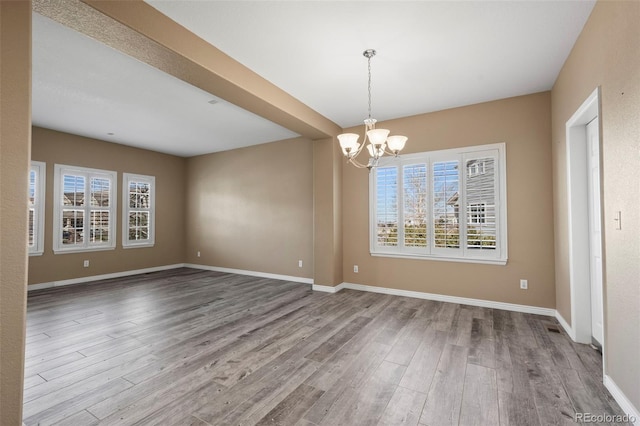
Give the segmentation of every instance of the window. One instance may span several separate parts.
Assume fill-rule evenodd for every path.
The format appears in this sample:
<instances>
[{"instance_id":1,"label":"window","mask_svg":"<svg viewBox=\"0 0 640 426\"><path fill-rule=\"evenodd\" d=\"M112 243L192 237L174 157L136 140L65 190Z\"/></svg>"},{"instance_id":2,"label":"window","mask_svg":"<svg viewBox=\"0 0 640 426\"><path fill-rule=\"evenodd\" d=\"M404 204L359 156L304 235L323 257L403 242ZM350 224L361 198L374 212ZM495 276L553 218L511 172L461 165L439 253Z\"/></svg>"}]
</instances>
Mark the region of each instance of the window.
<instances>
[{"instance_id":1,"label":"window","mask_svg":"<svg viewBox=\"0 0 640 426\"><path fill-rule=\"evenodd\" d=\"M95 250L115 249L116 202L115 198L117 177L116 172L61 165L55 164L54 205L54 252L59 253Z\"/></svg>"},{"instance_id":2,"label":"window","mask_svg":"<svg viewBox=\"0 0 640 426\"><path fill-rule=\"evenodd\" d=\"M150 247L154 245L155 205L155 177L151 176L144 176L125 173L123 176L123 219L124 223L123 230L123 247L127 248L142 247Z\"/></svg>"},{"instance_id":3,"label":"window","mask_svg":"<svg viewBox=\"0 0 640 426\"><path fill-rule=\"evenodd\" d=\"M478 203L474 204L469 204L467 207L467 216L468 220L467 222L469 225L482 224L486 223L485 211L486 207L486 203Z\"/></svg>"},{"instance_id":4,"label":"window","mask_svg":"<svg viewBox=\"0 0 640 426\"><path fill-rule=\"evenodd\" d=\"M504 143L464 148L404 155L398 159L389 157L381 159L378 167L372 170L370 177L371 240L370 245L371 254L377 256L403 257L503 264L507 261L506 196L506 164Z\"/></svg>"},{"instance_id":5,"label":"window","mask_svg":"<svg viewBox=\"0 0 640 426\"><path fill-rule=\"evenodd\" d=\"M467 167L468 171L468 176L474 176L480 174L484 174L485 172L485 163L482 161L470 161Z\"/></svg>"},{"instance_id":6,"label":"window","mask_svg":"<svg viewBox=\"0 0 640 426\"><path fill-rule=\"evenodd\" d=\"M46 165L42 162L32 161L29 173L28 202L28 249L30 255L42 255L44 251L44 206L45 184L45 175Z\"/></svg>"}]
</instances>

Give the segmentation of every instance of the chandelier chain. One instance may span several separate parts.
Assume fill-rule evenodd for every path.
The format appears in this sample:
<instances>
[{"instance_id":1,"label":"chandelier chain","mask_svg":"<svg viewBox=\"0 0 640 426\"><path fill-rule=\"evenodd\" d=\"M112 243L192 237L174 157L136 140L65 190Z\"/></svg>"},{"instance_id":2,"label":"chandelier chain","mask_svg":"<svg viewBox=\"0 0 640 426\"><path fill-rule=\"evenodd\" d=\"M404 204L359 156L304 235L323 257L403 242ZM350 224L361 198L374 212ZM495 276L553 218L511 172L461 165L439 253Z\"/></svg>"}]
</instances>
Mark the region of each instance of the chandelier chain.
<instances>
[{"instance_id":1,"label":"chandelier chain","mask_svg":"<svg viewBox=\"0 0 640 426\"><path fill-rule=\"evenodd\" d=\"M371 56L368 56L368 118L371 119Z\"/></svg>"}]
</instances>

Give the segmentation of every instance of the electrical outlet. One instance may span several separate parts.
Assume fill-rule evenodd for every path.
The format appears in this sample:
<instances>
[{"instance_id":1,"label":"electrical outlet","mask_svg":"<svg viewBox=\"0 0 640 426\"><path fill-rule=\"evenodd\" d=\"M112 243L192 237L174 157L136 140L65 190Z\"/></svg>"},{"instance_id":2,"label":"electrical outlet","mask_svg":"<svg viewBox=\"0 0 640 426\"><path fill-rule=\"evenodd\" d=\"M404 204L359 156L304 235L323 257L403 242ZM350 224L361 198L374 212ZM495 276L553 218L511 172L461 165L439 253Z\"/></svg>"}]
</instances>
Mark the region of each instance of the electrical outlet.
<instances>
[{"instance_id":1,"label":"electrical outlet","mask_svg":"<svg viewBox=\"0 0 640 426\"><path fill-rule=\"evenodd\" d=\"M303 267L303 262L304 261L300 260L298 262L298 267L301 268Z\"/></svg>"},{"instance_id":2,"label":"electrical outlet","mask_svg":"<svg viewBox=\"0 0 640 426\"><path fill-rule=\"evenodd\" d=\"M197 251L197 257L200 257L201 255L200 251Z\"/></svg>"},{"instance_id":3,"label":"electrical outlet","mask_svg":"<svg viewBox=\"0 0 640 426\"><path fill-rule=\"evenodd\" d=\"M358 273L359 271L358 265L354 265L353 269L354 273Z\"/></svg>"},{"instance_id":4,"label":"electrical outlet","mask_svg":"<svg viewBox=\"0 0 640 426\"><path fill-rule=\"evenodd\" d=\"M84 260L83 265L84 268L89 267L89 260Z\"/></svg>"},{"instance_id":5,"label":"electrical outlet","mask_svg":"<svg viewBox=\"0 0 640 426\"><path fill-rule=\"evenodd\" d=\"M520 282L520 289L526 290L527 288L528 290L528 281L525 279L521 279Z\"/></svg>"}]
</instances>

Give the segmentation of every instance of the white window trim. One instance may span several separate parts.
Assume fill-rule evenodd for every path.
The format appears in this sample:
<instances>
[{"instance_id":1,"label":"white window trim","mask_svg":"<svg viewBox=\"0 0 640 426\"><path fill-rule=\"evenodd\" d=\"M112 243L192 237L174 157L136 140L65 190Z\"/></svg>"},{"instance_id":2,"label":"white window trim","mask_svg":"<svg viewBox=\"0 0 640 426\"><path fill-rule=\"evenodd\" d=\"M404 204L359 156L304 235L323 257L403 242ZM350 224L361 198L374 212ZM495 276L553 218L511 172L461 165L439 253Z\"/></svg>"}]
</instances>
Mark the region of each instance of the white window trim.
<instances>
[{"instance_id":1,"label":"white window trim","mask_svg":"<svg viewBox=\"0 0 640 426\"><path fill-rule=\"evenodd\" d=\"M34 245L29 247L29 256L41 256L44 252L44 224L45 204L46 182L46 163L37 161L31 161L30 172L34 171L36 175L35 196L36 202L34 206Z\"/></svg>"},{"instance_id":2,"label":"white window trim","mask_svg":"<svg viewBox=\"0 0 640 426\"><path fill-rule=\"evenodd\" d=\"M122 243L122 247L126 249L133 248L153 247L155 242L155 177L151 176L127 173L123 173L123 210ZM149 239L144 241L129 241L129 214L132 210L129 201L129 184L131 181L149 183L150 185L150 193L151 205L149 209Z\"/></svg>"},{"instance_id":3,"label":"white window trim","mask_svg":"<svg viewBox=\"0 0 640 426\"><path fill-rule=\"evenodd\" d=\"M507 232L507 212L506 143L501 143L492 144L410 154L405 154L398 158L390 157L384 157L379 160L378 167L393 166L399 167L398 180L398 192L402 194L402 166L422 162L427 164L427 173L429 177L427 182L428 198L432 198L433 163L450 159L454 156L460 156L462 161L460 165L460 181L465 183L468 170L461 165L470 157L476 157L483 151L497 151L495 171L497 178L496 203L495 207L497 216L496 227L496 251L471 251L466 248L466 244L461 244L460 249L443 249L433 250L432 201L428 206L427 234L430 240L426 248L419 251L414 247L408 248L400 247L380 247L376 245L375 188L375 173L370 173L369 180L369 215L370 255L377 257L406 258L443 261L505 265L508 259ZM460 240L466 240L466 227L461 227ZM399 200L398 224L402 219L402 204ZM463 196L459 205L466 205ZM459 222L466 224L466 220L461 217ZM398 238L400 242L401 234L399 225Z\"/></svg>"},{"instance_id":4,"label":"white window trim","mask_svg":"<svg viewBox=\"0 0 640 426\"><path fill-rule=\"evenodd\" d=\"M53 249L55 254L73 253L97 251L112 250L116 248L117 196L117 172L104 170L65 165L55 164L54 169L54 182ZM62 210L64 206L62 202L64 192L62 178L65 173L86 175L86 184L88 187L91 177L109 178L111 181L110 191L109 222L109 234L111 237L108 243L93 244L85 238L82 246L75 245L71 246L63 246L60 236L62 235L61 216ZM90 204L87 203L83 208L85 211L84 220L86 224L90 215ZM90 193L85 186L85 197Z\"/></svg>"}]
</instances>

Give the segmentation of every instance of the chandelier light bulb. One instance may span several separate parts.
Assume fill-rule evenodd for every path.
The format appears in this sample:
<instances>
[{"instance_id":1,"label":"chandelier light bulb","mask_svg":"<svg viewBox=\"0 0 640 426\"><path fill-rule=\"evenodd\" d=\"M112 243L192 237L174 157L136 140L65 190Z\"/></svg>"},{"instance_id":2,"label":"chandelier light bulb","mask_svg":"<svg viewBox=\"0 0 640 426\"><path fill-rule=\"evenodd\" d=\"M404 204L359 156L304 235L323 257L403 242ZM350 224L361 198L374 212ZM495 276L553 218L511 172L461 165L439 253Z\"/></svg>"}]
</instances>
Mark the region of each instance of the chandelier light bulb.
<instances>
[{"instance_id":1,"label":"chandelier light bulb","mask_svg":"<svg viewBox=\"0 0 640 426\"><path fill-rule=\"evenodd\" d=\"M392 135L394 136L389 136L387 139L387 144L390 150L395 154L396 154L403 149L408 138L406 136L396 135Z\"/></svg>"},{"instance_id":2,"label":"chandelier light bulb","mask_svg":"<svg viewBox=\"0 0 640 426\"><path fill-rule=\"evenodd\" d=\"M348 154L352 153L358 149L359 145L358 143L359 135L354 133L347 133L338 135L339 142L344 154L348 156Z\"/></svg>"},{"instance_id":3,"label":"chandelier light bulb","mask_svg":"<svg viewBox=\"0 0 640 426\"><path fill-rule=\"evenodd\" d=\"M384 142L382 145L376 148L371 144L367 145L367 148L369 153L371 157L376 158L376 159L384 155L384 149L385 147Z\"/></svg>"},{"instance_id":4,"label":"chandelier light bulb","mask_svg":"<svg viewBox=\"0 0 640 426\"><path fill-rule=\"evenodd\" d=\"M367 135L371 144L376 145L374 146L379 146L385 143L387 139L387 137L391 130L385 129L373 129L368 131L367 130Z\"/></svg>"}]
</instances>

